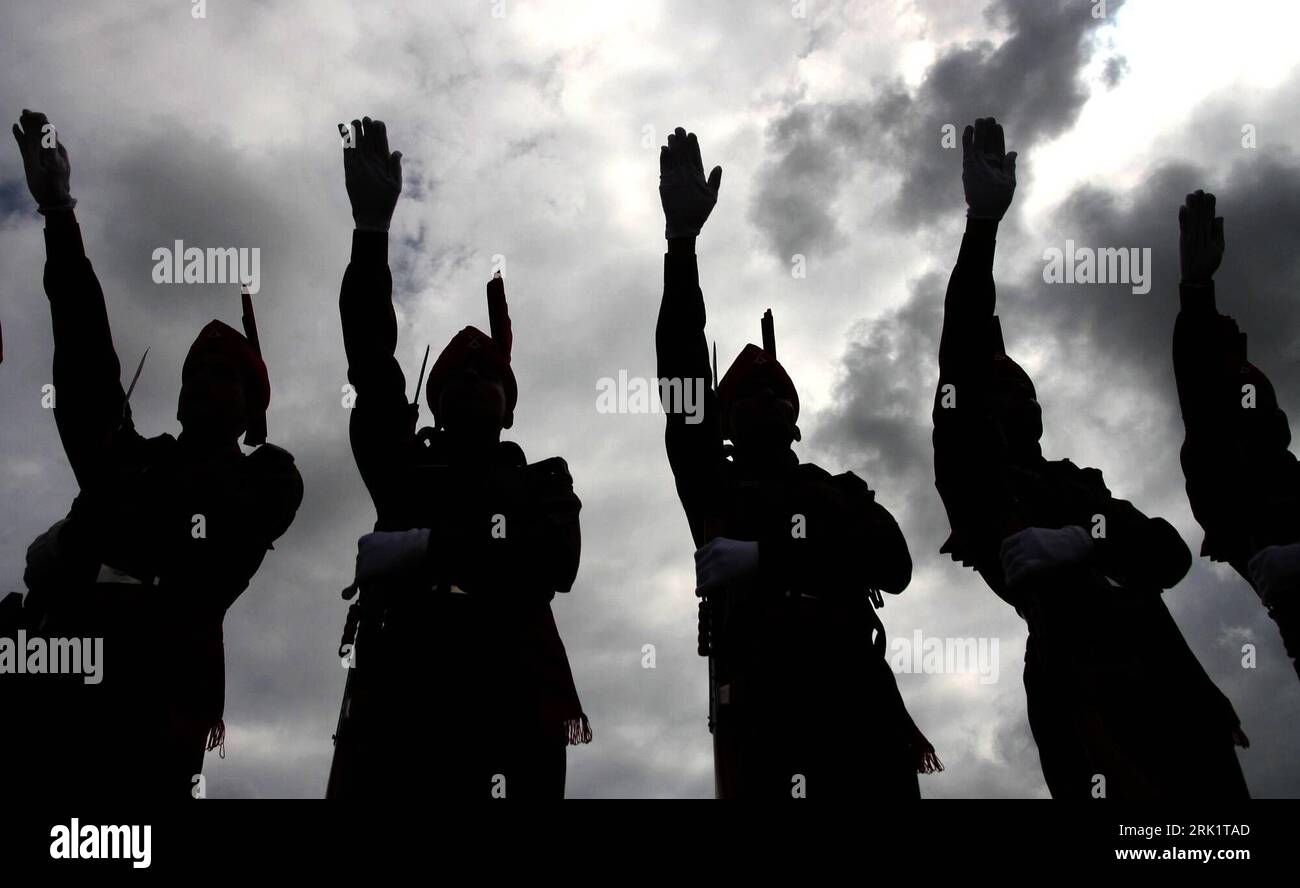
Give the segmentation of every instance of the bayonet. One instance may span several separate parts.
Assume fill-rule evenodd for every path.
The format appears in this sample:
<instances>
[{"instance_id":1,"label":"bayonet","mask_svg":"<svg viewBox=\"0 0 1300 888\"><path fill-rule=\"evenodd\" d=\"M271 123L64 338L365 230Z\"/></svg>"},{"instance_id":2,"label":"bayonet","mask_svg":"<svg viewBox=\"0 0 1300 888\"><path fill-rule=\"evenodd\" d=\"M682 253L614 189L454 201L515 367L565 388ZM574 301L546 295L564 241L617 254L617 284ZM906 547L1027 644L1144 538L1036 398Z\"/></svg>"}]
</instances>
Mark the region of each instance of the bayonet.
<instances>
[{"instance_id":1,"label":"bayonet","mask_svg":"<svg viewBox=\"0 0 1300 888\"><path fill-rule=\"evenodd\" d=\"M431 345L426 345L426 349L422 362L419 375L412 399L412 405L417 407L419 400L422 387Z\"/></svg>"},{"instance_id":2,"label":"bayonet","mask_svg":"<svg viewBox=\"0 0 1300 888\"><path fill-rule=\"evenodd\" d=\"M123 426L131 420L130 400L139 378L146 359L149 352L149 347L147 347L139 362L129 385L125 393L120 422Z\"/></svg>"},{"instance_id":3,"label":"bayonet","mask_svg":"<svg viewBox=\"0 0 1300 888\"><path fill-rule=\"evenodd\" d=\"M147 347L140 360L135 371L125 395L125 403L128 403L139 379L146 359L149 352L149 347Z\"/></svg>"}]
</instances>

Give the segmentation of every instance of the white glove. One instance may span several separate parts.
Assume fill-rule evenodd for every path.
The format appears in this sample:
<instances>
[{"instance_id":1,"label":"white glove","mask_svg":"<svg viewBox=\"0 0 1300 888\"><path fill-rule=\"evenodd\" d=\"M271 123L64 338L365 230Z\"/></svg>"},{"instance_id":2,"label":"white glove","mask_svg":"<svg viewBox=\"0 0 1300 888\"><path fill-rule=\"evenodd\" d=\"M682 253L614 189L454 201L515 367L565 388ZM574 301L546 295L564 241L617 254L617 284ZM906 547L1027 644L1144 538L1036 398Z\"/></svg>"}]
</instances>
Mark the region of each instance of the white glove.
<instances>
[{"instance_id":1,"label":"white glove","mask_svg":"<svg viewBox=\"0 0 1300 888\"><path fill-rule=\"evenodd\" d=\"M1300 587L1300 543L1286 545L1275 545L1264 548L1248 561L1248 569L1257 593L1266 604L1274 603L1279 596Z\"/></svg>"},{"instance_id":2,"label":"white glove","mask_svg":"<svg viewBox=\"0 0 1300 888\"><path fill-rule=\"evenodd\" d=\"M755 541L740 541L719 536L696 551L695 555L697 578L697 595L721 589L754 573L759 566L759 544Z\"/></svg>"},{"instance_id":3,"label":"white glove","mask_svg":"<svg viewBox=\"0 0 1300 888\"><path fill-rule=\"evenodd\" d=\"M429 543L430 531L427 527L402 531L369 533L359 539L356 563L356 583L362 586L375 580L392 578L415 572L424 563Z\"/></svg>"},{"instance_id":4,"label":"white glove","mask_svg":"<svg viewBox=\"0 0 1300 888\"><path fill-rule=\"evenodd\" d=\"M1009 587L1015 587L1027 579L1046 571L1079 563L1083 561L1091 554L1094 544L1087 530L1080 526L1074 525L1058 529L1031 527L1006 538L1002 543L1000 553L1005 580Z\"/></svg>"}]
</instances>

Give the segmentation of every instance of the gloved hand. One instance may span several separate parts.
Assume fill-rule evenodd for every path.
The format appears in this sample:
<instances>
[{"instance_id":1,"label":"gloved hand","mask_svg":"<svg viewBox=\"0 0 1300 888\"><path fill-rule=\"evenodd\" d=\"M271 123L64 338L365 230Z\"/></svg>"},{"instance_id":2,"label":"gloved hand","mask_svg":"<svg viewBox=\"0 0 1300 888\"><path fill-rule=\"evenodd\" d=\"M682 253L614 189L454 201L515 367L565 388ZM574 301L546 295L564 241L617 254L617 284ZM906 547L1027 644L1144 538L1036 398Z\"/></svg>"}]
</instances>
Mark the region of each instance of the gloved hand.
<instances>
[{"instance_id":1,"label":"gloved hand","mask_svg":"<svg viewBox=\"0 0 1300 888\"><path fill-rule=\"evenodd\" d=\"M402 187L401 152L389 152L385 123L366 117L360 120L353 120L351 125L355 143L353 147L344 147L345 182L357 230L387 231ZM343 124L338 124L340 135L346 139L349 129Z\"/></svg>"},{"instance_id":2,"label":"gloved hand","mask_svg":"<svg viewBox=\"0 0 1300 888\"><path fill-rule=\"evenodd\" d=\"M1297 594L1300 590L1300 543L1286 545L1267 546L1249 560L1248 569L1255 589L1264 603L1271 605L1286 593Z\"/></svg>"},{"instance_id":3,"label":"gloved hand","mask_svg":"<svg viewBox=\"0 0 1300 888\"><path fill-rule=\"evenodd\" d=\"M1034 527L1023 530L1004 539L1001 546L1000 553L1005 580L1009 587L1015 587L1026 580L1049 570L1068 566L1082 562L1092 553L1094 543L1087 530L1080 526L1074 525L1058 529L1049 529Z\"/></svg>"},{"instance_id":4,"label":"gloved hand","mask_svg":"<svg viewBox=\"0 0 1300 888\"><path fill-rule=\"evenodd\" d=\"M67 151L52 127L45 133L48 122L45 114L23 109L19 124L14 124L12 130L21 152L27 184L40 212L44 215L47 211L73 208L76 204L70 193L70 166ZM44 148L43 143L51 145Z\"/></svg>"},{"instance_id":5,"label":"gloved hand","mask_svg":"<svg viewBox=\"0 0 1300 888\"><path fill-rule=\"evenodd\" d=\"M429 544L430 531L427 527L408 530L391 532L374 532L359 538L356 562L356 584L362 586L375 580L394 579L416 572L425 561Z\"/></svg>"},{"instance_id":6,"label":"gloved hand","mask_svg":"<svg viewBox=\"0 0 1300 888\"><path fill-rule=\"evenodd\" d=\"M714 168L705 180L701 154L696 135L678 127L673 134L667 137L667 145L660 148L660 180L659 189L666 220L666 239L698 235L716 203L722 174L720 166Z\"/></svg>"},{"instance_id":7,"label":"gloved hand","mask_svg":"<svg viewBox=\"0 0 1300 888\"><path fill-rule=\"evenodd\" d=\"M1181 279L1182 284L1203 285L1210 283L1222 260L1225 248L1223 218L1215 216L1216 199L1214 194L1198 190L1187 195L1185 205L1179 208L1180 239L1179 244Z\"/></svg>"},{"instance_id":8,"label":"gloved hand","mask_svg":"<svg viewBox=\"0 0 1300 888\"><path fill-rule=\"evenodd\" d=\"M963 132L963 162L962 179L968 211L967 217L997 220L1002 218L1011 202L1016 185L1016 152L1005 153L1004 131L992 117L977 119L973 127L968 125Z\"/></svg>"},{"instance_id":9,"label":"gloved hand","mask_svg":"<svg viewBox=\"0 0 1300 888\"><path fill-rule=\"evenodd\" d=\"M759 544L754 541L740 541L719 536L698 549L695 554L698 595L724 588L734 582L745 579L757 570L759 563Z\"/></svg>"}]
</instances>

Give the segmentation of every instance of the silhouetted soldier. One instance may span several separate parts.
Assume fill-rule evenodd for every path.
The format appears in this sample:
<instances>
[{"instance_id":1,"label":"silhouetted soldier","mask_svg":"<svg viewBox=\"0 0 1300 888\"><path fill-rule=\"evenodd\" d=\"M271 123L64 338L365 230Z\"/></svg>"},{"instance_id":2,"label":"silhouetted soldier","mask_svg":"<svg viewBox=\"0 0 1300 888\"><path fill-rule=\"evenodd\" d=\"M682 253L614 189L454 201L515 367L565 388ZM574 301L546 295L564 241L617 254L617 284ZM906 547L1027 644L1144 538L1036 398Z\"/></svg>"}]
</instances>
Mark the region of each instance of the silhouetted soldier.
<instances>
[{"instance_id":1,"label":"silhouetted soldier","mask_svg":"<svg viewBox=\"0 0 1300 888\"><path fill-rule=\"evenodd\" d=\"M592 739L550 606L554 594L571 590L580 556L579 503L565 461L555 458L529 465L520 447L499 437L512 423L518 388L510 365L511 333L503 282L498 275L487 286L491 335L466 326L449 342L430 371L425 393L437 427L416 430L417 406L406 402L404 376L394 356L397 333L387 255L389 222L401 189L400 152L389 153L384 123L366 118L352 123L356 145L343 147L346 182L357 230L339 298L349 378L357 396L349 426L355 460L378 512L376 532L361 538L357 560L357 634L328 793L332 797L563 797L567 746Z\"/></svg>"},{"instance_id":2,"label":"silhouetted soldier","mask_svg":"<svg viewBox=\"0 0 1300 888\"><path fill-rule=\"evenodd\" d=\"M666 449L696 547L697 591L702 597L701 653L710 653L711 712L718 797L919 797L917 775L941 768L933 749L911 721L884 653L886 635L873 607L882 604L878 592L901 593L911 580L911 561L901 530L864 482L850 472L834 476L814 465L800 462L790 446L798 439L798 393L776 356L770 314L764 318L764 346L747 345L713 392L705 334L705 308L699 282L694 241L716 201L722 170L716 167L706 180L696 136L678 128L660 151L660 192L667 223L664 292L656 333L659 376L667 420ZM702 396L693 413L679 394L682 386L695 386Z\"/></svg>"},{"instance_id":3,"label":"silhouetted soldier","mask_svg":"<svg viewBox=\"0 0 1300 888\"><path fill-rule=\"evenodd\" d=\"M1215 216L1215 196L1197 190L1180 209L1181 307L1176 321L1173 348L1175 373L1186 435L1181 454L1191 508L1205 534L1200 554L1230 564L1251 584L1279 628L1288 654L1294 659L1300 654L1300 463L1288 448L1291 440L1290 426L1267 376L1246 357L1246 336L1231 317L1218 313L1213 277L1224 253L1223 218Z\"/></svg>"},{"instance_id":4,"label":"silhouetted soldier","mask_svg":"<svg viewBox=\"0 0 1300 888\"><path fill-rule=\"evenodd\" d=\"M1204 672L1165 606L1161 592L1175 585L1190 568L1190 553L1172 525L1111 496L1099 470L1044 459L1040 450L1041 412L1031 378L1005 353L997 316L992 268L997 228L1015 190L1015 152L1005 153L1002 127L989 117L964 130L962 176L968 207L966 231L947 292L939 361L939 381L933 414L936 482L953 530L940 551L977 570L993 591L1015 608L1028 624L1025 681L1029 718L1047 784L1054 798L1236 797L1248 795L1232 743L1247 744L1231 705Z\"/></svg>"},{"instance_id":5,"label":"silhouetted soldier","mask_svg":"<svg viewBox=\"0 0 1300 888\"><path fill-rule=\"evenodd\" d=\"M215 319L203 328L184 361L177 414L182 434L144 438L134 428L111 335L103 293L84 250L70 194L68 155L62 143L46 139L46 115L24 111L14 133L22 153L29 188L46 220L45 284L53 321L55 421L80 491L67 515L28 549L26 621L46 636L104 638L103 684L87 685L76 675L44 685L44 678L30 677L36 710L14 719L30 742L28 776L51 793L188 797L206 751L224 743L224 662L222 623L226 611L246 588L272 544L288 528L302 499L302 481L289 453L270 444L243 455L237 437L263 416L271 393L265 364L245 336Z\"/></svg>"}]
</instances>

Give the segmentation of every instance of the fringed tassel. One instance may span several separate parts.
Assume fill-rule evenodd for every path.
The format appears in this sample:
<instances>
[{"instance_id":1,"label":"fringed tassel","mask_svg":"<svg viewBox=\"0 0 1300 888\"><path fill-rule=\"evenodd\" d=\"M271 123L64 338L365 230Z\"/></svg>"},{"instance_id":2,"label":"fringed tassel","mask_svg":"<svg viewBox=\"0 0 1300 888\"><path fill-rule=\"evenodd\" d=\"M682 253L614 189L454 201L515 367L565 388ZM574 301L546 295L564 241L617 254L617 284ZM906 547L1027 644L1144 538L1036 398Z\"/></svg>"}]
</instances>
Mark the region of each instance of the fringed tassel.
<instances>
[{"instance_id":1,"label":"fringed tassel","mask_svg":"<svg viewBox=\"0 0 1300 888\"><path fill-rule=\"evenodd\" d=\"M592 731L586 715L582 714L579 718L568 719L565 723L567 738L567 745L576 745L589 743L592 739Z\"/></svg>"},{"instance_id":2,"label":"fringed tassel","mask_svg":"<svg viewBox=\"0 0 1300 888\"><path fill-rule=\"evenodd\" d=\"M932 749L928 751L922 751L918 763L918 773L923 774L930 774L944 771L944 765L937 755Z\"/></svg>"},{"instance_id":3,"label":"fringed tassel","mask_svg":"<svg viewBox=\"0 0 1300 888\"><path fill-rule=\"evenodd\" d=\"M918 755L917 760L917 773L922 774L930 774L944 771L944 766L933 746L914 724L915 739L913 743Z\"/></svg>"},{"instance_id":4,"label":"fringed tassel","mask_svg":"<svg viewBox=\"0 0 1300 888\"><path fill-rule=\"evenodd\" d=\"M219 720L217 724L210 729L206 743L206 751L219 750L219 758L224 759L226 754L225 745L225 732L224 720Z\"/></svg>"}]
</instances>

